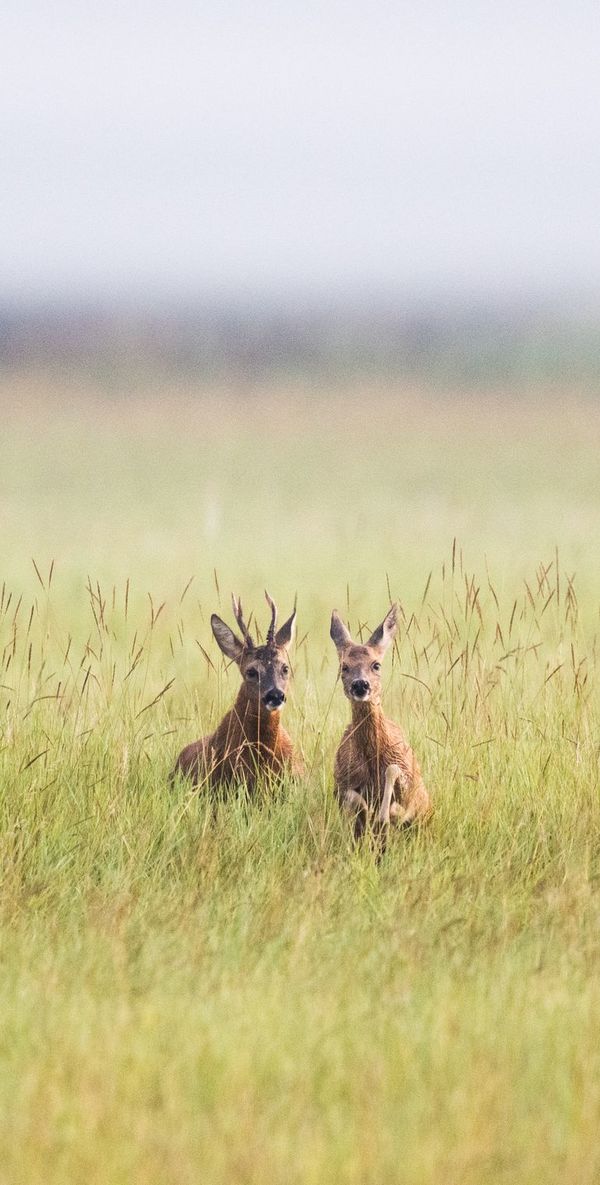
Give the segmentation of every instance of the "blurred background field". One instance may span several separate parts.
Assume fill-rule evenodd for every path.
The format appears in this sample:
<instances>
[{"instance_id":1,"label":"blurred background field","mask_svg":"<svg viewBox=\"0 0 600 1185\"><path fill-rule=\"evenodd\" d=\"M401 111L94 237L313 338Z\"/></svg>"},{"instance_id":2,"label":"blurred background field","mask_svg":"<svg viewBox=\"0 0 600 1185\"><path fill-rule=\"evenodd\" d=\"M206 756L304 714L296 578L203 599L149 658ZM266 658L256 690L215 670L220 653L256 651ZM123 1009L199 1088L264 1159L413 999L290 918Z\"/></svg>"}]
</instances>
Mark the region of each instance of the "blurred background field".
<instances>
[{"instance_id":1,"label":"blurred background field","mask_svg":"<svg viewBox=\"0 0 600 1185\"><path fill-rule=\"evenodd\" d=\"M254 381L195 382L176 375L145 383L122 375L109 387L86 376L58 377L12 373L1 378L5 449L2 477L6 576L29 581L32 556L46 569L56 560L55 581L81 583L82 573L120 584L130 577L136 588L164 599L193 575L202 601L213 594L215 568L226 591L241 581L253 597L268 574L285 595L298 591L306 614L312 605L345 600L348 583L359 606L386 595L385 572L401 598L415 598L456 537L469 564L488 562L497 580L515 582L558 548L564 565L591 594L598 578L597 532L599 416L594 391L571 388L565 380L555 389L529 382L512 389L490 385L442 389L387 376L336 380L322 373L294 380L266 375Z\"/></svg>"}]
</instances>

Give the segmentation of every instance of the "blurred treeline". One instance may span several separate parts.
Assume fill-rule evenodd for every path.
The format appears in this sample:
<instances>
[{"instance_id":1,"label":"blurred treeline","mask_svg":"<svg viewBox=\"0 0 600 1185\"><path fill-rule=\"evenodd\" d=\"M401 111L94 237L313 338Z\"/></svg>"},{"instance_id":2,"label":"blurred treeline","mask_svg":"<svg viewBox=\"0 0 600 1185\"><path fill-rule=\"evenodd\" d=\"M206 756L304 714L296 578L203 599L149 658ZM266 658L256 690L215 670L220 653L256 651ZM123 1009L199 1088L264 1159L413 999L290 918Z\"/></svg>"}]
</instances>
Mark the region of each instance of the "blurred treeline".
<instances>
[{"instance_id":1,"label":"blurred treeline","mask_svg":"<svg viewBox=\"0 0 600 1185\"><path fill-rule=\"evenodd\" d=\"M4 373L27 368L61 371L81 370L105 384L124 375L146 381L150 377L173 372L204 380L325 376L333 378L392 376L430 385L470 387L482 383L503 386L538 383L593 389L600 377L600 313L514 303L402 306L397 303L273 303L220 304L213 302L166 307L119 305L0 308L0 367Z\"/></svg>"}]
</instances>

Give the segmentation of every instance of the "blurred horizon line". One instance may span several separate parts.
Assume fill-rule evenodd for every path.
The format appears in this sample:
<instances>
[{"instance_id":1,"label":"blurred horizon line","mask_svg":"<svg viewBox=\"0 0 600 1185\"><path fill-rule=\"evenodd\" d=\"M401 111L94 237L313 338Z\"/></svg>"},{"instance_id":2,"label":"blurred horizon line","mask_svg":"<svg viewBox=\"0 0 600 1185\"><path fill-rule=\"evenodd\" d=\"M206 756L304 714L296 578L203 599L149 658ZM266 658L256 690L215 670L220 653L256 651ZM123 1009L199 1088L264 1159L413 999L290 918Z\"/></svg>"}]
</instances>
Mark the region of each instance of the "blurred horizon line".
<instances>
[{"instance_id":1,"label":"blurred horizon line","mask_svg":"<svg viewBox=\"0 0 600 1185\"><path fill-rule=\"evenodd\" d=\"M182 285L83 286L18 294L0 288L0 318L32 318L42 313L59 317L85 315L132 315L137 309L144 315L167 315L212 310L265 313L283 311L289 314L303 312L322 315L355 314L384 315L401 311L413 315L461 315L466 314L557 315L564 319L591 315L600 317L600 282L583 284L575 280L557 285L522 283L512 285L474 284L471 288L461 283L424 286L392 285L370 281L365 277L364 282L349 285L257 284L217 286L203 285L196 288Z\"/></svg>"}]
</instances>

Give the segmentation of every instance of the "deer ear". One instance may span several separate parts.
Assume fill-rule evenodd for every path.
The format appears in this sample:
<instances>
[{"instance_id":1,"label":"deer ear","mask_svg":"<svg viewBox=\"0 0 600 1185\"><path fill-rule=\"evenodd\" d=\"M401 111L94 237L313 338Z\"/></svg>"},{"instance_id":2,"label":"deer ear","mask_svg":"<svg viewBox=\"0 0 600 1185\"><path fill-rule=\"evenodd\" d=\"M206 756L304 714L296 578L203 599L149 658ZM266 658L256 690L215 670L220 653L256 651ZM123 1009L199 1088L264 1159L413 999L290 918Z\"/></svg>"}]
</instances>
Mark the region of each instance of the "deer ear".
<instances>
[{"instance_id":1,"label":"deer ear","mask_svg":"<svg viewBox=\"0 0 600 1185\"><path fill-rule=\"evenodd\" d=\"M296 607L294 609L291 615L278 630L275 636L275 643L278 648L287 648L292 640L295 632Z\"/></svg>"},{"instance_id":2,"label":"deer ear","mask_svg":"<svg viewBox=\"0 0 600 1185\"><path fill-rule=\"evenodd\" d=\"M332 612L330 631L330 635L339 653L347 647L352 644L352 638L349 631L343 622L336 610Z\"/></svg>"},{"instance_id":3,"label":"deer ear","mask_svg":"<svg viewBox=\"0 0 600 1185\"><path fill-rule=\"evenodd\" d=\"M244 647L241 641L237 638L233 632L218 615L212 613L211 620L211 625L214 636L221 651L229 658L237 663L239 663L244 651Z\"/></svg>"},{"instance_id":4,"label":"deer ear","mask_svg":"<svg viewBox=\"0 0 600 1185\"><path fill-rule=\"evenodd\" d=\"M383 621L376 629L371 636L368 644L372 647L376 648L383 656L393 640L397 626L397 615L398 605L394 603Z\"/></svg>"}]
</instances>

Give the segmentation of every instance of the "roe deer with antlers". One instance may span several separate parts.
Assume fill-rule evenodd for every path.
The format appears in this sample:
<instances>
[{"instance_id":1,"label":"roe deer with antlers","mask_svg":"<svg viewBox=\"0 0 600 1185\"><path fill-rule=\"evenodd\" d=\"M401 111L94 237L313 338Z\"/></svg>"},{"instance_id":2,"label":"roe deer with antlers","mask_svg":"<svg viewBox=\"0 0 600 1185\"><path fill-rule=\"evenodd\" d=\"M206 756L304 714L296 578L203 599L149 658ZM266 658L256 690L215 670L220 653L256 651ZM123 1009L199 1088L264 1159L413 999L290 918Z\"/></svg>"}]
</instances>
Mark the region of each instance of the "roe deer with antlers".
<instances>
[{"instance_id":1,"label":"roe deer with antlers","mask_svg":"<svg viewBox=\"0 0 600 1185\"><path fill-rule=\"evenodd\" d=\"M352 704L352 723L345 731L336 754L334 775L336 793L341 806L353 818L355 838L359 838L372 820L385 841L390 822L405 826L428 817L432 810L430 798L423 781L418 763L399 726L385 717L381 705L381 661L392 641L397 628L397 607L394 603L381 625L373 633L366 645L355 643L337 612L333 611L330 634L339 654L341 677L345 694Z\"/></svg>"},{"instance_id":2,"label":"roe deer with antlers","mask_svg":"<svg viewBox=\"0 0 600 1185\"><path fill-rule=\"evenodd\" d=\"M281 709L285 702L290 675L287 649L293 637L296 614L295 606L290 618L277 630L277 609L271 598L265 593L271 612L271 619L264 645L256 645L244 620L240 599L232 598L234 615L242 635L241 641L217 614L211 615L211 625L214 636L223 654L238 665L242 678L242 684L235 703L213 733L187 746L181 753L171 776L175 778L180 773L191 778L195 784L205 781L213 787L226 785L233 781L243 781L251 791L260 775L281 775L286 768L295 773L302 772L302 762L294 752L291 740L280 723Z\"/></svg>"}]
</instances>

